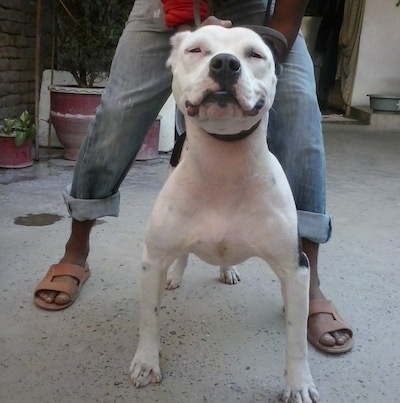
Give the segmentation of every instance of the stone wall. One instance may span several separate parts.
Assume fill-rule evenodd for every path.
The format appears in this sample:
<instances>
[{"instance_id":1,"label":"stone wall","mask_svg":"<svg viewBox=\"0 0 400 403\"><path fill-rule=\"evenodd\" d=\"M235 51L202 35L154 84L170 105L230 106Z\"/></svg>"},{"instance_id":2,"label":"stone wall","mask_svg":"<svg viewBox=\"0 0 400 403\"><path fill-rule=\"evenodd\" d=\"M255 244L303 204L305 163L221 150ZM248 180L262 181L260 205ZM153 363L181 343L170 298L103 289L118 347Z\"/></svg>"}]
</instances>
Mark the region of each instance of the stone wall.
<instances>
[{"instance_id":1,"label":"stone wall","mask_svg":"<svg viewBox=\"0 0 400 403\"><path fill-rule=\"evenodd\" d=\"M13 117L18 116L26 109L33 115L35 111L35 58L36 36L36 0L0 0L0 121L6 117ZM51 34L44 35L43 32L50 32L49 28L51 24L50 0L43 0L43 6L42 35L45 46L44 53L50 55ZM44 59L42 54L41 59L41 65Z\"/></svg>"}]
</instances>

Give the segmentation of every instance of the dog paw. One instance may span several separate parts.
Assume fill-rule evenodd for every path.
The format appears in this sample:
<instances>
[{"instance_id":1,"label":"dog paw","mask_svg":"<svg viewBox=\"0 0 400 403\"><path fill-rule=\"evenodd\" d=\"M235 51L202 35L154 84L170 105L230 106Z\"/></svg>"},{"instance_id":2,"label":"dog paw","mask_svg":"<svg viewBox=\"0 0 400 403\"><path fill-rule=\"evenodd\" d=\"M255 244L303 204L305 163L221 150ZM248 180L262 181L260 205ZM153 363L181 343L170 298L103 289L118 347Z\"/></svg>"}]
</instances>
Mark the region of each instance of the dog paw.
<instances>
[{"instance_id":1,"label":"dog paw","mask_svg":"<svg viewBox=\"0 0 400 403\"><path fill-rule=\"evenodd\" d=\"M160 369L159 365L153 364L147 364L139 359L138 360L135 356L130 366L129 372L129 376L131 381L135 388L143 387L151 383L157 383L161 382L162 378Z\"/></svg>"},{"instance_id":2,"label":"dog paw","mask_svg":"<svg viewBox=\"0 0 400 403\"><path fill-rule=\"evenodd\" d=\"M231 284L237 284L240 280L240 276L238 270L233 266L226 266L228 267L221 266L220 269L220 280L222 283Z\"/></svg>"},{"instance_id":3,"label":"dog paw","mask_svg":"<svg viewBox=\"0 0 400 403\"><path fill-rule=\"evenodd\" d=\"M182 278L168 277L165 289L171 290L175 289L179 287L182 281Z\"/></svg>"},{"instance_id":4,"label":"dog paw","mask_svg":"<svg viewBox=\"0 0 400 403\"><path fill-rule=\"evenodd\" d=\"M312 380L310 383L306 383L301 386L302 387L294 388L287 386L283 392L282 399L283 403L317 403L319 400L319 395L317 390Z\"/></svg>"},{"instance_id":5,"label":"dog paw","mask_svg":"<svg viewBox=\"0 0 400 403\"><path fill-rule=\"evenodd\" d=\"M183 276L185 268L186 268L188 260L188 255L184 255L179 257L178 257L174 263L168 270L166 287L165 288L169 290L175 289L179 287L182 281Z\"/></svg>"}]
</instances>

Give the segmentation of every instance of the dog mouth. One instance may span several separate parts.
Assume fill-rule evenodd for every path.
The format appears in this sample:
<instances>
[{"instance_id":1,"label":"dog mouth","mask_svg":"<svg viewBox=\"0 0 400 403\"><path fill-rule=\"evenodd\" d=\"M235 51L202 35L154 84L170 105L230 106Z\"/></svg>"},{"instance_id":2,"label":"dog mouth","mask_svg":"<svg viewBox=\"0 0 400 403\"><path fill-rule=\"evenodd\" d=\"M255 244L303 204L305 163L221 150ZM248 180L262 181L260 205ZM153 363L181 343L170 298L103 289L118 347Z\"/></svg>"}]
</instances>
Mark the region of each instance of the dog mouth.
<instances>
[{"instance_id":1,"label":"dog mouth","mask_svg":"<svg viewBox=\"0 0 400 403\"><path fill-rule=\"evenodd\" d=\"M193 117L197 116L199 113L200 106L210 104L215 104L221 108L225 108L229 105L235 105L242 109L245 115L250 116L256 116L265 104L265 100L261 98L257 101L254 107L250 109L243 109L240 103L233 93L226 91L221 90L206 94L199 104L194 104L188 101L185 102L186 109L188 116Z\"/></svg>"}]
</instances>

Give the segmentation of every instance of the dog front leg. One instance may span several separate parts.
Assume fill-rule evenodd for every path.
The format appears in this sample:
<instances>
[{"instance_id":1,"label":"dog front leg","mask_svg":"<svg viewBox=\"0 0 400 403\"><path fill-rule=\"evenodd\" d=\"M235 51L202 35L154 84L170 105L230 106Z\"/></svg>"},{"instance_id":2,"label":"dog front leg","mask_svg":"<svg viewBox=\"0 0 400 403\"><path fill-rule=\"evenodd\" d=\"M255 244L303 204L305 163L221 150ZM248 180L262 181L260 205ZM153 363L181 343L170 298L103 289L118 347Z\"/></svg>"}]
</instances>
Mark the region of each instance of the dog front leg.
<instances>
[{"instance_id":1,"label":"dog front leg","mask_svg":"<svg viewBox=\"0 0 400 403\"><path fill-rule=\"evenodd\" d=\"M283 395L283 400L285 403L294 402L302 402L306 403L317 402L319 397L309 367L307 357L307 328L309 288L309 267L300 266L291 273L285 276L281 279L282 285L282 291L285 301L286 337L286 383Z\"/></svg>"},{"instance_id":2,"label":"dog front leg","mask_svg":"<svg viewBox=\"0 0 400 403\"><path fill-rule=\"evenodd\" d=\"M168 267L170 262L166 262L165 259L157 259L149 256L146 247L143 254L142 263L140 302L139 340L137 349L129 370L129 375L133 385L137 388L145 386L150 383L156 383L160 382L162 378L159 364L160 342L160 329L159 318L162 295L166 282L166 276Z\"/></svg>"}]
</instances>

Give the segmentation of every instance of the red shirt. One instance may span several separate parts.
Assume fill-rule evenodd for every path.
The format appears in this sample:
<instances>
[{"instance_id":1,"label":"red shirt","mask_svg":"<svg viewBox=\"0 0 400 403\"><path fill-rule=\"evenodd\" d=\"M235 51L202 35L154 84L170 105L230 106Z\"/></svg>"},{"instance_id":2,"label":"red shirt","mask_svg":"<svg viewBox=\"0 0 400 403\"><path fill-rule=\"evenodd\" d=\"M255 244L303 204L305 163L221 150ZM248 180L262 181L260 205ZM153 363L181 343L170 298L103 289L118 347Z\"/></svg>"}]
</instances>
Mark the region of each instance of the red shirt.
<instances>
[{"instance_id":1,"label":"red shirt","mask_svg":"<svg viewBox=\"0 0 400 403\"><path fill-rule=\"evenodd\" d=\"M192 0L162 0L164 5L165 21L167 27L174 27L181 24L190 23L194 21L194 13L193 9L194 1ZM200 12L200 18L202 21L208 17L209 13L207 4L207 0L201 0L199 14Z\"/></svg>"}]
</instances>

